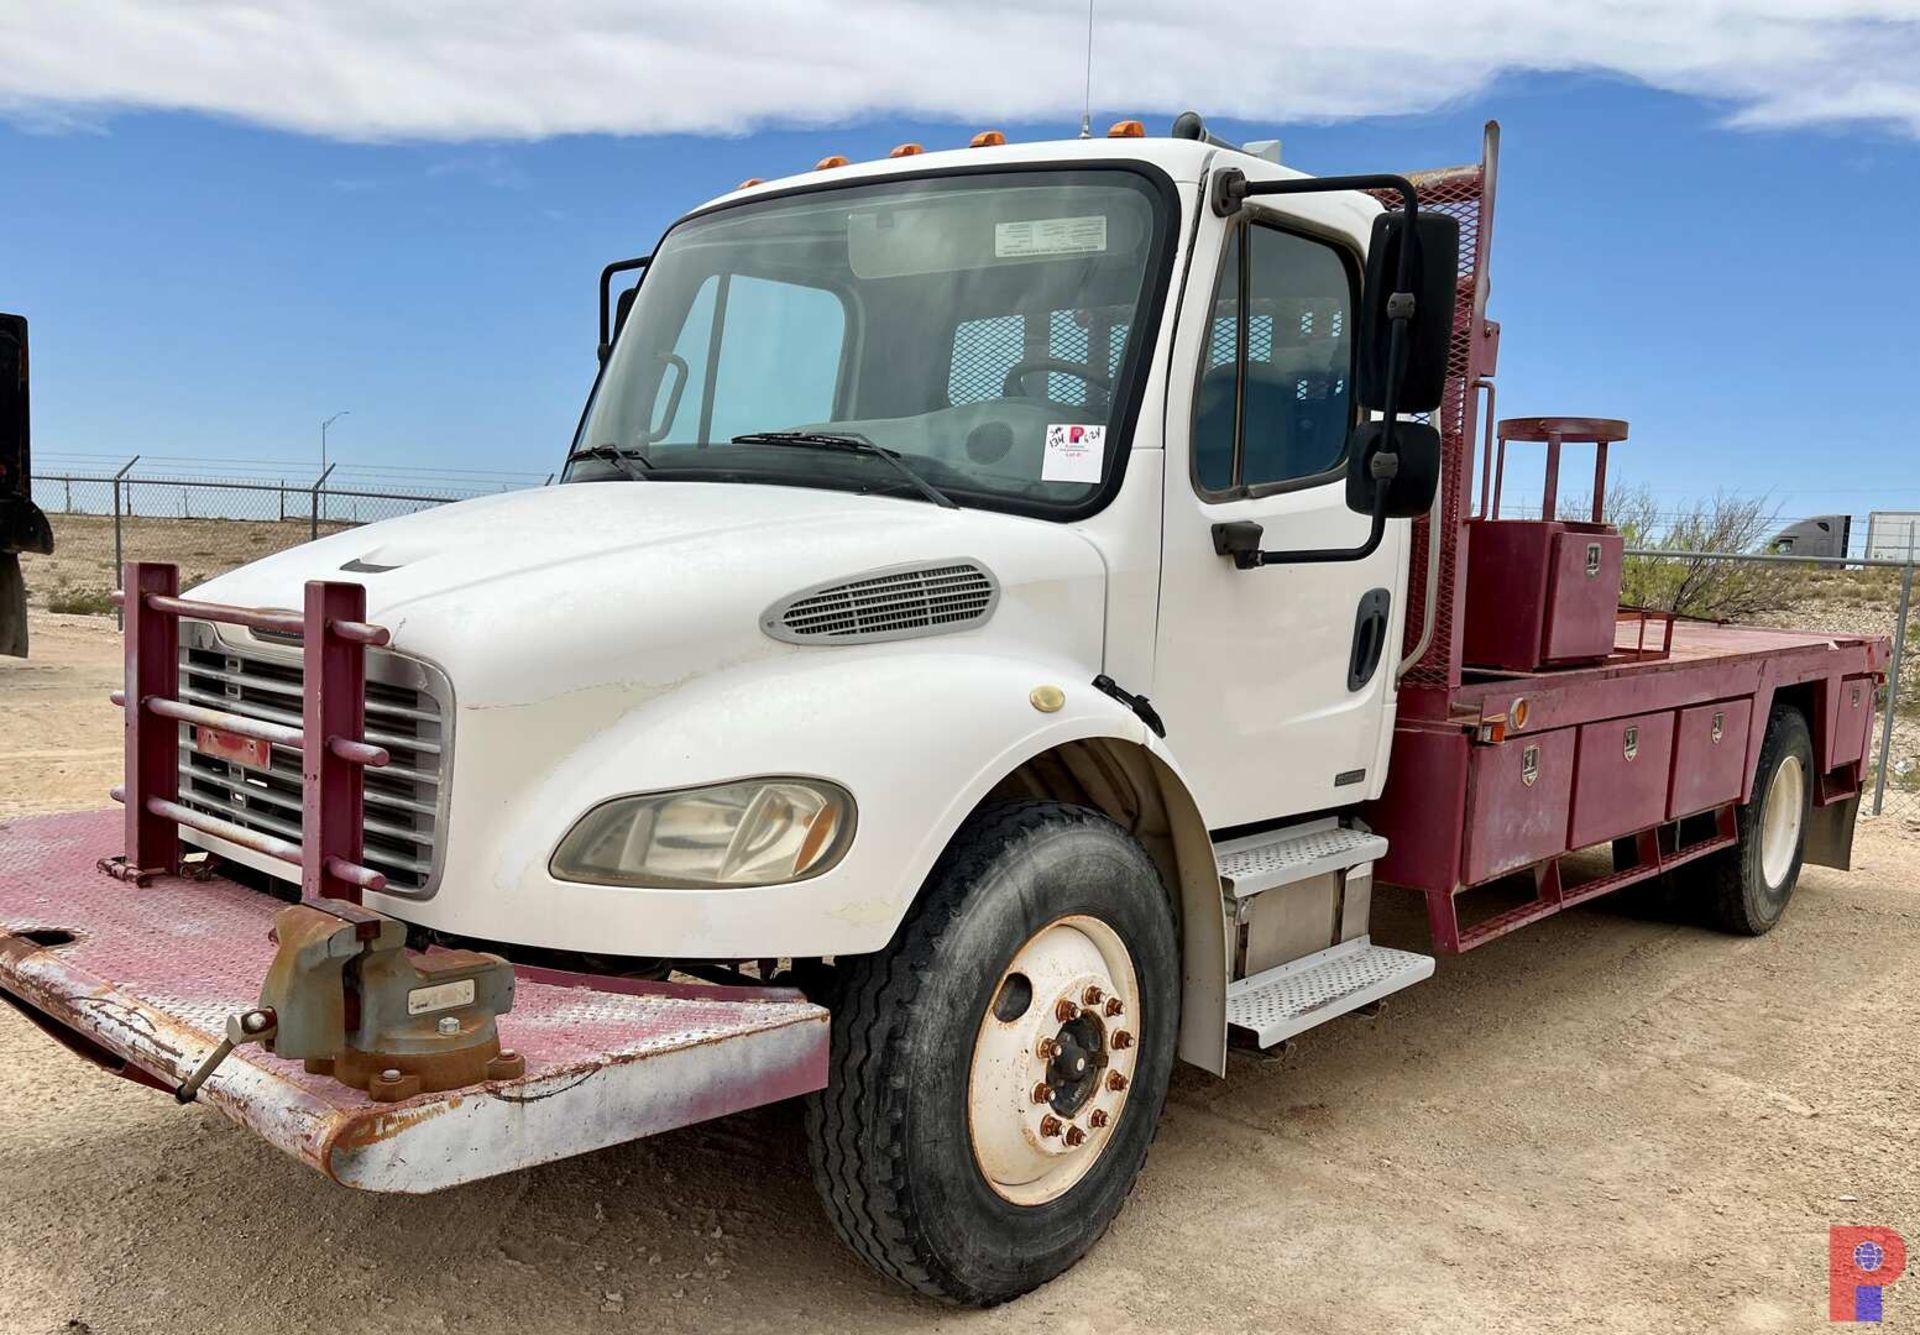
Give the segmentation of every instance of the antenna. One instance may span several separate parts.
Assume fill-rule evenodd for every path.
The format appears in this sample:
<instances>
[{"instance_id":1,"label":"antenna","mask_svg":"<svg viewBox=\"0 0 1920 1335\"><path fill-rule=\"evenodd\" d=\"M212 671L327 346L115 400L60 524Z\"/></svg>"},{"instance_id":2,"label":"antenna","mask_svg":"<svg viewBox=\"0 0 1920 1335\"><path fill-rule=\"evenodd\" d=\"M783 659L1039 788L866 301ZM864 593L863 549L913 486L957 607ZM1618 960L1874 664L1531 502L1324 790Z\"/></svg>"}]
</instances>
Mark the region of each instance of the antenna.
<instances>
[{"instance_id":1,"label":"antenna","mask_svg":"<svg viewBox=\"0 0 1920 1335\"><path fill-rule=\"evenodd\" d=\"M1090 116L1094 10L1095 0L1088 0L1087 11L1087 30L1083 111L1079 137L1084 140L1091 138L1091 123Z\"/></svg>"}]
</instances>

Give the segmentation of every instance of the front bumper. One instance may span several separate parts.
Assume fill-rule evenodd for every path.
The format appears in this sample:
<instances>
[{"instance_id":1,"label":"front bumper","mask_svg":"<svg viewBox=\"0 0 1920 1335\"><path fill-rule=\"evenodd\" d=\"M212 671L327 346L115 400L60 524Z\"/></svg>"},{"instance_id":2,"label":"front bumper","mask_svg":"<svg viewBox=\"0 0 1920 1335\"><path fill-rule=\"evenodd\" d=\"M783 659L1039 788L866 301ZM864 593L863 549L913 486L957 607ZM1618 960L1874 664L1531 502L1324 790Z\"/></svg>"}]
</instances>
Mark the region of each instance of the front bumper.
<instances>
[{"instance_id":1,"label":"front bumper","mask_svg":"<svg viewBox=\"0 0 1920 1335\"><path fill-rule=\"evenodd\" d=\"M732 989L596 980L521 970L513 1012L499 1019L501 1042L526 1056L526 1075L387 1104L253 1047L234 1052L201 1090L202 1100L344 1185L379 1192L427 1192L600 1148L822 1088L827 1074L827 1011L786 989ZM201 880L162 876L140 888L100 873L95 861L120 843L121 813L104 811L0 822L0 995L70 1047L128 1077L172 1089L218 1041L228 1014L251 1006L275 949L266 935L281 902L216 876Z\"/></svg>"}]
</instances>

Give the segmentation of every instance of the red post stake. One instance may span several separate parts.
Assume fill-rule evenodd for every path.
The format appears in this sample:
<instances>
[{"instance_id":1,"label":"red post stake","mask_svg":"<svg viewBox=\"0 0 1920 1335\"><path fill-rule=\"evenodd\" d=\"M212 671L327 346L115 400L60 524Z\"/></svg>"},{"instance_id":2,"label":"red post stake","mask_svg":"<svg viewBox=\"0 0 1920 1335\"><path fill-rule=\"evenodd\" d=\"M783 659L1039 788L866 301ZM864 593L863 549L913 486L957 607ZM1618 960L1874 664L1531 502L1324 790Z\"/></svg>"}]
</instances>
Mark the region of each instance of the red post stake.
<instances>
[{"instance_id":1,"label":"red post stake","mask_svg":"<svg viewBox=\"0 0 1920 1335\"><path fill-rule=\"evenodd\" d=\"M123 568L124 614L124 807L127 872L172 871L179 863L180 845L176 824L147 810L148 800L156 797L170 802L178 800L178 724L147 712L147 699L177 699L179 687L178 619L171 614L147 606L150 595L177 596L178 569L169 563L127 562Z\"/></svg>"},{"instance_id":2,"label":"red post stake","mask_svg":"<svg viewBox=\"0 0 1920 1335\"><path fill-rule=\"evenodd\" d=\"M304 898L338 898L361 903L361 888L331 871L333 859L359 865L363 851L363 774L360 766L336 755L331 748L332 740L363 740L365 689L365 647L337 636L332 629L339 622L365 619L365 588L357 584L311 581L306 585L304 610L303 795L303 844L302 891Z\"/></svg>"}]
</instances>

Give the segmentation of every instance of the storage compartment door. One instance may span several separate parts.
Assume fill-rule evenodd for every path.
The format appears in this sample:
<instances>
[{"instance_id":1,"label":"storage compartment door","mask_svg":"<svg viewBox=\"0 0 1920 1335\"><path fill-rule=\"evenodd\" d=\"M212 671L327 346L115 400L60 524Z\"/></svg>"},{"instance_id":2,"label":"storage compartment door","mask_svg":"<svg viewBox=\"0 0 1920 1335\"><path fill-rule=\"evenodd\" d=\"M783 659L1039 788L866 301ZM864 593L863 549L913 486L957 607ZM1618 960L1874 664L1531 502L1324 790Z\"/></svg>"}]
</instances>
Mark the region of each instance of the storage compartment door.
<instances>
[{"instance_id":1,"label":"storage compartment door","mask_svg":"<svg viewBox=\"0 0 1920 1335\"><path fill-rule=\"evenodd\" d=\"M1828 735L1829 753L1825 758L1825 768L1829 770L1861 761L1866 753L1874 712L1876 687L1872 677L1856 676L1841 681L1829 721Z\"/></svg>"},{"instance_id":2,"label":"storage compartment door","mask_svg":"<svg viewBox=\"0 0 1920 1335\"><path fill-rule=\"evenodd\" d=\"M1674 740L1675 715L1670 711L1582 725L1579 731L1578 773L1573 803L1571 847L1580 848L1656 826L1666 819Z\"/></svg>"},{"instance_id":3,"label":"storage compartment door","mask_svg":"<svg viewBox=\"0 0 1920 1335\"><path fill-rule=\"evenodd\" d=\"M1543 660L1552 663L1604 658L1613 651L1616 619L1622 583L1624 540L1616 534L1573 528L1554 534L1549 577L1548 601Z\"/></svg>"},{"instance_id":4,"label":"storage compartment door","mask_svg":"<svg viewBox=\"0 0 1920 1335\"><path fill-rule=\"evenodd\" d=\"M1567 848L1568 806L1574 778L1575 734L1571 728L1531 735L1510 736L1500 745L1470 747L1471 772L1463 885L1473 885L1564 852Z\"/></svg>"},{"instance_id":5,"label":"storage compartment door","mask_svg":"<svg viewBox=\"0 0 1920 1335\"><path fill-rule=\"evenodd\" d=\"M1669 819L1677 819L1739 800L1745 786L1747 746L1752 713L1751 700L1719 702L1680 710L1678 717L1671 793L1667 813Z\"/></svg>"}]
</instances>

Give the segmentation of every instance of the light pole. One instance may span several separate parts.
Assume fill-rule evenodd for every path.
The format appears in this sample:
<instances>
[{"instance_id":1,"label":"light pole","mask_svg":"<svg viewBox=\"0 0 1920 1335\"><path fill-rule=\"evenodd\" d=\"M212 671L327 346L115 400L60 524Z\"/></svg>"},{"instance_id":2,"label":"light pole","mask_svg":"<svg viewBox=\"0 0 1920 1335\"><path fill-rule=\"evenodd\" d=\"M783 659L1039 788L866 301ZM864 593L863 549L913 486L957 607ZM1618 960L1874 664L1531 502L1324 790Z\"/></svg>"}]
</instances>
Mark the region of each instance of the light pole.
<instances>
[{"instance_id":1,"label":"light pole","mask_svg":"<svg viewBox=\"0 0 1920 1335\"><path fill-rule=\"evenodd\" d=\"M320 423L320 436L321 450L320 461L322 473L326 472L327 464L327 432L332 423L340 418L349 414L350 410L341 410Z\"/></svg>"}]
</instances>

